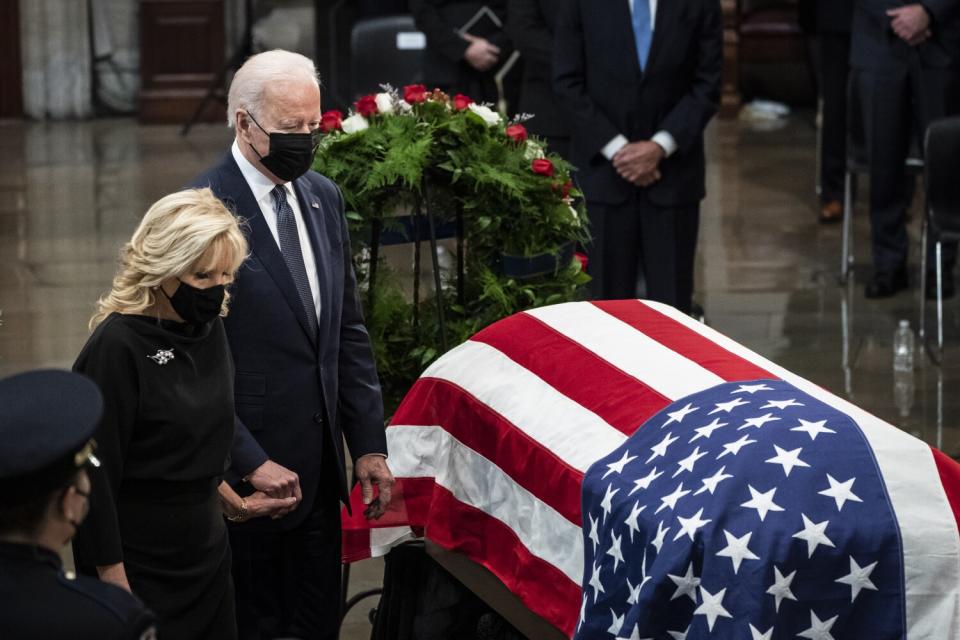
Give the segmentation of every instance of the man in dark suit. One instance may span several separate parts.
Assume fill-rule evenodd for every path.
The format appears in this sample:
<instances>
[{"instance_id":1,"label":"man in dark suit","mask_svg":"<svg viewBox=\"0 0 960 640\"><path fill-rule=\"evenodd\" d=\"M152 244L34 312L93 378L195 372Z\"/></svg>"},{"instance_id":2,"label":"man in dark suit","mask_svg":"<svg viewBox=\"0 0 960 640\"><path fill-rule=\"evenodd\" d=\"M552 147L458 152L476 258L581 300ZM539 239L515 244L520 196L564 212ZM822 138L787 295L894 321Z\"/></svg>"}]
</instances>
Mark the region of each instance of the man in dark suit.
<instances>
[{"instance_id":1,"label":"man in dark suit","mask_svg":"<svg viewBox=\"0 0 960 640\"><path fill-rule=\"evenodd\" d=\"M703 131L718 108L722 66L722 15L719 0L563 0L555 31L554 89L571 116L571 161L580 169L579 178L587 199L594 241L590 263L595 298L636 298L637 266L641 259L649 298L667 303L689 313L693 286L693 266L699 218L699 203L705 194L705 165Z\"/></svg>"},{"instance_id":2,"label":"man in dark suit","mask_svg":"<svg viewBox=\"0 0 960 640\"><path fill-rule=\"evenodd\" d=\"M921 3L907 4L893 0L856 0L852 33L851 65L858 73L870 153L870 207L874 273L864 292L868 298L887 298L908 287L907 270L908 239L906 227L906 210L912 200L913 186L905 173L904 164L913 137L922 136L931 120L956 113L957 71L960 66L960 2L956 0L925 0ZM953 295L952 269L956 256L956 245L945 246L945 295ZM933 268L932 259L927 266Z\"/></svg>"},{"instance_id":3,"label":"man in dark suit","mask_svg":"<svg viewBox=\"0 0 960 640\"><path fill-rule=\"evenodd\" d=\"M464 93L479 102L498 103L499 95L493 75L507 60L512 50L511 43L503 27L506 20L506 0L411 0L410 7L418 28L427 35L427 44L424 63L424 76L429 89L437 87L448 93ZM515 109L518 87L519 69L513 69L504 81L505 98L511 111ZM460 30L472 20L484 6L494 15L482 15L462 36Z\"/></svg>"},{"instance_id":4,"label":"man in dark suit","mask_svg":"<svg viewBox=\"0 0 960 640\"><path fill-rule=\"evenodd\" d=\"M368 517L379 517L389 500L393 478L385 462L386 448L380 387L358 299L342 196L332 181L310 170L321 115L319 85L312 61L298 54L273 50L251 57L236 74L230 87L228 113L237 133L233 146L218 164L195 180L193 186L208 186L247 223L251 252L231 288L231 310L225 324L236 369L235 388L238 422L232 457L234 480L241 490L260 489L276 496L303 495L299 507L281 518L232 523L230 530L239 627L242 638L337 638L340 594L340 503L348 499L343 446L344 436L354 461L354 472L363 487ZM380 500L373 499L373 484L379 484Z\"/></svg>"},{"instance_id":5,"label":"man in dark suit","mask_svg":"<svg viewBox=\"0 0 960 640\"><path fill-rule=\"evenodd\" d=\"M552 58L554 47L554 31L560 0L507 0L507 31L517 50L522 54L524 62L522 81L517 112L534 115L525 125L530 132L545 138L550 150L566 158L569 151L569 131L552 86Z\"/></svg>"},{"instance_id":6,"label":"man in dark suit","mask_svg":"<svg viewBox=\"0 0 960 640\"><path fill-rule=\"evenodd\" d=\"M822 100L821 151L820 167L821 205L819 220L822 224L839 222L843 215L844 178L846 169L847 107L847 87L849 74L850 40L854 0L800 0L801 22L815 33L817 46L816 58L820 95Z\"/></svg>"}]
</instances>

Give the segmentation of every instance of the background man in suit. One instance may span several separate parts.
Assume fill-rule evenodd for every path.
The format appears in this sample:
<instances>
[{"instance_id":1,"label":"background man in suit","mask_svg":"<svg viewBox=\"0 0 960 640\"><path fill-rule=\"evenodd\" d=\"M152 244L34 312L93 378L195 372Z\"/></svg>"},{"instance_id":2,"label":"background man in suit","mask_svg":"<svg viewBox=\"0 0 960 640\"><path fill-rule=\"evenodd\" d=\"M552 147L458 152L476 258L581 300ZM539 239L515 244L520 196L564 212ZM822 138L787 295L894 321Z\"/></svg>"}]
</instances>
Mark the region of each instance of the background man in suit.
<instances>
[{"instance_id":1,"label":"background man in suit","mask_svg":"<svg viewBox=\"0 0 960 640\"><path fill-rule=\"evenodd\" d=\"M705 196L705 168L703 130L718 108L722 66L722 14L718 0L563 0L555 32L554 89L571 116L571 160L580 170L579 178L588 202L594 242L590 263L595 298L635 298L638 259L642 259L648 297L690 312L700 200Z\"/></svg>"},{"instance_id":2,"label":"background man in suit","mask_svg":"<svg viewBox=\"0 0 960 640\"><path fill-rule=\"evenodd\" d=\"M231 149L216 166L195 180L194 186L208 186L247 222L251 253L233 284L231 310L225 324L236 368L235 390L238 421L231 462L240 489L256 488L283 497L302 492L302 501L294 511L276 520L260 519L230 526L239 628L243 638L335 638L340 613L340 502L348 499L342 439L346 438L368 506L368 517L379 517L389 500L393 478L385 462L386 448L380 387L358 300L342 196L332 181L310 170L321 116L319 83L313 63L302 55L276 50L251 57L236 74L230 87L228 113L237 136ZM379 484L380 500L373 500L373 484Z\"/></svg>"},{"instance_id":3,"label":"background man in suit","mask_svg":"<svg viewBox=\"0 0 960 640\"><path fill-rule=\"evenodd\" d=\"M960 2L956 0L926 0L922 3L906 4L889 0L856 0L852 35L851 65L858 73L870 153L870 207L874 273L864 292L868 298L887 298L908 287L907 274L908 238L906 228L906 210L912 200L913 186L906 176L904 166L913 134L922 136L931 120L955 113L958 67L960 63ZM953 295L952 269L956 256L956 245L944 246L945 268L944 295ZM930 260L927 267L934 268L934 262Z\"/></svg>"},{"instance_id":4,"label":"background man in suit","mask_svg":"<svg viewBox=\"0 0 960 640\"><path fill-rule=\"evenodd\" d=\"M847 87L849 74L850 40L854 0L800 0L801 17L816 34L816 60L820 95L822 99L821 152L820 168L821 204L819 220L822 224L841 221L843 214L843 193L846 164L847 110Z\"/></svg>"},{"instance_id":5,"label":"background man in suit","mask_svg":"<svg viewBox=\"0 0 960 640\"><path fill-rule=\"evenodd\" d=\"M554 31L560 0L507 0L507 30L517 50L522 54L524 63L521 87L517 112L535 115L533 119L524 124L529 131L546 139L551 150L566 158L569 151L569 133L562 110L558 103L552 87L552 58L554 47Z\"/></svg>"},{"instance_id":6,"label":"background man in suit","mask_svg":"<svg viewBox=\"0 0 960 640\"><path fill-rule=\"evenodd\" d=\"M428 89L437 87L450 94L463 93L480 102L497 103L499 95L494 80L494 74L508 58L512 50L508 35L488 17L483 17L463 36L458 32L484 7L490 8L502 25L506 20L506 0L411 0L410 6L417 26L427 37L424 74ZM515 69L505 77L504 88L505 98L511 111L515 110L518 89L519 69Z\"/></svg>"}]
</instances>

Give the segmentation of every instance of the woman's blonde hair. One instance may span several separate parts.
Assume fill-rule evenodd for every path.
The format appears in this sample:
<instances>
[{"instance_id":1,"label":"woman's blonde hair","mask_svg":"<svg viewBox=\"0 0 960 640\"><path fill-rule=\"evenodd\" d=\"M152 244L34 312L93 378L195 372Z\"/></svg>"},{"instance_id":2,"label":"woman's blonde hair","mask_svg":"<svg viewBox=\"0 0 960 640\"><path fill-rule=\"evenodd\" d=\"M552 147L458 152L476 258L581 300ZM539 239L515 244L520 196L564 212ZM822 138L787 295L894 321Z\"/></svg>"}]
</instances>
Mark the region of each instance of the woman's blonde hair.
<instances>
[{"instance_id":1,"label":"woman's blonde hair","mask_svg":"<svg viewBox=\"0 0 960 640\"><path fill-rule=\"evenodd\" d=\"M114 278L110 292L97 301L97 310L88 324L92 330L112 312L132 314L141 313L153 307L157 301L157 291L161 282L170 277L179 277L197 268L207 268L211 265L197 264L211 247L217 263L227 263L231 273L236 273L248 253L247 243L237 220L209 188L180 191L161 198L147 211L131 239L121 250L119 268ZM226 294L220 315L225 316L228 310L229 298Z\"/></svg>"}]
</instances>

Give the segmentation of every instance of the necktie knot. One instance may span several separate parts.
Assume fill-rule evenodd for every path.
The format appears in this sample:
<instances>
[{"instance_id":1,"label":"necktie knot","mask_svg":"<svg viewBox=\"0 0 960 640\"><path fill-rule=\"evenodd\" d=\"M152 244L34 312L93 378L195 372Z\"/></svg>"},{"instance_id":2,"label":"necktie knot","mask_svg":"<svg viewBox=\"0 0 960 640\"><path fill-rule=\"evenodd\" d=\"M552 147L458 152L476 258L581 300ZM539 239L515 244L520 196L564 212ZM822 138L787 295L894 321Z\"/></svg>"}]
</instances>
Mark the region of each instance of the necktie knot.
<instances>
[{"instance_id":1,"label":"necktie knot","mask_svg":"<svg viewBox=\"0 0 960 640\"><path fill-rule=\"evenodd\" d=\"M277 185L271 190L270 194L276 210L279 212L287 205L286 191L283 185Z\"/></svg>"}]
</instances>

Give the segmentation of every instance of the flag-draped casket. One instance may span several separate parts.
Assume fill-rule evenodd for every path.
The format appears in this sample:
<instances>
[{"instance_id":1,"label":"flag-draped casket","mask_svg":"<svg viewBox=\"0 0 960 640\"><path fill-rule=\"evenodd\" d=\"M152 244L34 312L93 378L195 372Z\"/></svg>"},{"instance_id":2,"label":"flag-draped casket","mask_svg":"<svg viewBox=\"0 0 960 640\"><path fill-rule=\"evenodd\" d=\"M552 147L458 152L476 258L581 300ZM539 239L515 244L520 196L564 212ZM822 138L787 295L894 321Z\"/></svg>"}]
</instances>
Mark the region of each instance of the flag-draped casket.
<instances>
[{"instance_id":1,"label":"flag-draped casket","mask_svg":"<svg viewBox=\"0 0 960 640\"><path fill-rule=\"evenodd\" d=\"M576 638L905 638L960 638L960 465L918 440L666 306L642 300L566 303L516 314L485 329L435 362L413 386L388 427L389 463L399 482L390 512L370 528L358 505L344 521L344 559L350 561L381 554L410 537L423 536L488 568L535 613Z\"/></svg>"}]
</instances>

